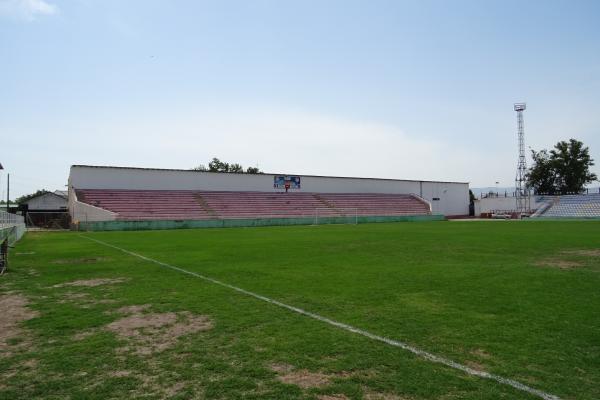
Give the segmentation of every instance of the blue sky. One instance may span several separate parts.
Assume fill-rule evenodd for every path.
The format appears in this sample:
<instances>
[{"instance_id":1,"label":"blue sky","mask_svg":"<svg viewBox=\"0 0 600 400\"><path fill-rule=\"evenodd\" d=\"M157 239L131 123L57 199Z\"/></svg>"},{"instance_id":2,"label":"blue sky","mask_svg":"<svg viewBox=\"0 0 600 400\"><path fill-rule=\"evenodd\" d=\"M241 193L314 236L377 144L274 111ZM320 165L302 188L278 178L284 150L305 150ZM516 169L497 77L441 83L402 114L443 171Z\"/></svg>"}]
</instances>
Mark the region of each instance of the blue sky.
<instances>
[{"instance_id":1,"label":"blue sky","mask_svg":"<svg viewBox=\"0 0 600 400\"><path fill-rule=\"evenodd\" d=\"M511 186L514 180L517 154L515 102L526 101L526 145L535 149L548 148L559 140L575 137L589 144L593 158L600 162L600 4L596 1L220 1L0 0L0 161L6 169L0 176L3 188L9 171L14 196L40 188L57 189L65 187L70 164L88 164L175 168L191 168L215 156L247 166L256 165L267 172L469 181L472 186Z\"/></svg>"}]
</instances>

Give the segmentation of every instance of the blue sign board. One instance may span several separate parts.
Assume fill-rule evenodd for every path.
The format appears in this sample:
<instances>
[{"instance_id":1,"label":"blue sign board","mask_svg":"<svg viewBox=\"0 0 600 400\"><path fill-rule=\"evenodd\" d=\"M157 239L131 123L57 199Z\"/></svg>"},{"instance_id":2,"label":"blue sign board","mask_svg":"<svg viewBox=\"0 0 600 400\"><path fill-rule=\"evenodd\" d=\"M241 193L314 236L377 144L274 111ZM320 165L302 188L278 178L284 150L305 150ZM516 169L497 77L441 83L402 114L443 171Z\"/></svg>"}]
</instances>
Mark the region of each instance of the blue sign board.
<instances>
[{"instance_id":1,"label":"blue sign board","mask_svg":"<svg viewBox=\"0 0 600 400\"><path fill-rule=\"evenodd\" d=\"M274 189L301 189L301 180L300 176L274 176Z\"/></svg>"}]
</instances>

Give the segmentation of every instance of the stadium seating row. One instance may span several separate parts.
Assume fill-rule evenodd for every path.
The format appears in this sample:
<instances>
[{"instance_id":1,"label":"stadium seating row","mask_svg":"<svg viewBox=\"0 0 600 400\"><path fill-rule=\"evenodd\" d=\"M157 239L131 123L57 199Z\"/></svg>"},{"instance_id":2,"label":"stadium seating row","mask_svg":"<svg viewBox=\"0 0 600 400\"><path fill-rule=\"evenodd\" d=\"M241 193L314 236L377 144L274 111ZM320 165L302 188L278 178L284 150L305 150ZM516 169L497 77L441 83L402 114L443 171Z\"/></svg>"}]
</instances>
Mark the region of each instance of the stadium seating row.
<instances>
[{"instance_id":1,"label":"stadium seating row","mask_svg":"<svg viewBox=\"0 0 600 400\"><path fill-rule=\"evenodd\" d=\"M428 204L417 196L402 194L327 194L305 193L234 192L170 190L120 190L86 189L76 191L78 200L91 205L117 213L120 220L180 219L209 219L310 217L317 213L321 216L378 216L423 215L431 213Z\"/></svg>"},{"instance_id":2,"label":"stadium seating row","mask_svg":"<svg viewBox=\"0 0 600 400\"><path fill-rule=\"evenodd\" d=\"M558 218L593 218L600 217L600 194L587 194L585 195L581 195L547 196L541 198L541 200L549 203L549 207L539 215L539 217Z\"/></svg>"}]
</instances>

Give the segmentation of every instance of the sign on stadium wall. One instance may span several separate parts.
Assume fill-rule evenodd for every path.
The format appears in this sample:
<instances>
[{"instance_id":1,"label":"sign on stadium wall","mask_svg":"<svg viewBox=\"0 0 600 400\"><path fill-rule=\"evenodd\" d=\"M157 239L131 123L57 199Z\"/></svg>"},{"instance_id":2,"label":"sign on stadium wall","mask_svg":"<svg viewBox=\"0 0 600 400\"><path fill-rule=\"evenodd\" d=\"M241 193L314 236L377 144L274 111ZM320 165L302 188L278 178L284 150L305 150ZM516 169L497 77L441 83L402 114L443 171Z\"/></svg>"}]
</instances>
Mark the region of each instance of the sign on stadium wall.
<instances>
[{"instance_id":1,"label":"sign on stadium wall","mask_svg":"<svg viewBox=\"0 0 600 400\"><path fill-rule=\"evenodd\" d=\"M301 189L301 180L300 176L274 176L274 183L273 187L276 189Z\"/></svg>"}]
</instances>

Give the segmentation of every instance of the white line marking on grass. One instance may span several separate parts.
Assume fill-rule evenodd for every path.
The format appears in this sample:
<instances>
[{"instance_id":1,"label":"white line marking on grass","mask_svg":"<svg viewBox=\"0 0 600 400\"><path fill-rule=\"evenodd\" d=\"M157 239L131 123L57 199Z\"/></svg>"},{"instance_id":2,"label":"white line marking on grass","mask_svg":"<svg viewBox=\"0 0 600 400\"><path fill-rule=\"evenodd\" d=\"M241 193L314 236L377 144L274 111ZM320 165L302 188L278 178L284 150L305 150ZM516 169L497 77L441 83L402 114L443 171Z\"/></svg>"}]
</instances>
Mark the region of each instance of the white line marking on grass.
<instances>
[{"instance_id":1,"label":"white line marking on grass","mask_svg":"<svg viewBox=\"0 0 600 400\"><path fill-rule=\"evenodd\" d=\"M392 346L401 348L429 361L445 365L473 376L489 379L539 397L545 400L561 400L560 397L553 395L531 387L515 380L486 372L476 370L467 366L417 348L406 343L380 336L344 323L336 321L308 311L278 301L246 290L206 276L172 265L159 261L91 237L79 235L84 238L152 263L186 274L190 275L266 302L342 329Z\"/></svg>"}]
</instances>

